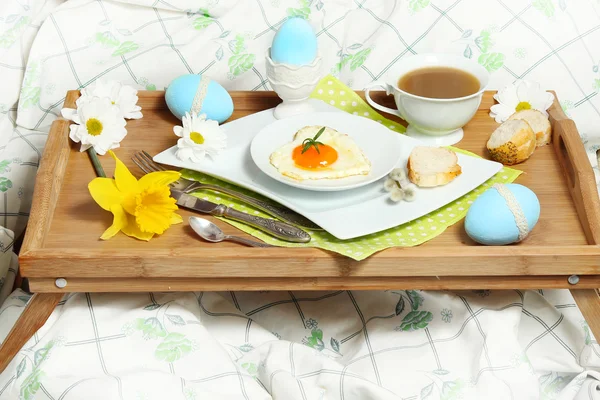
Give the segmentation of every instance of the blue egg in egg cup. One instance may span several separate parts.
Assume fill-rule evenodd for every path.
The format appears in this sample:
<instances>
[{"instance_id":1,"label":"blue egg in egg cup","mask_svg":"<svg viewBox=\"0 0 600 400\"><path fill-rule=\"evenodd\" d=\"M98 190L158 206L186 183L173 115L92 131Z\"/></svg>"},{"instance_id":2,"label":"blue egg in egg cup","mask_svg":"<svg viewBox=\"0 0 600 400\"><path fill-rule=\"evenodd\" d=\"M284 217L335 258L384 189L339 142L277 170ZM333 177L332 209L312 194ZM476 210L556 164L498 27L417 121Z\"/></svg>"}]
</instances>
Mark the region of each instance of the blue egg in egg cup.
<instances>
[{"instance_id":1,"label":"blue egg in egg cup","mask_svg":"<svg viewBox=\"0 0 600 400\"><path fill-rule=\"evenodd\" d=\"M307 21L301 18L289 18L280 28L274 37L272 45L266 52L266 67L267 77L272 88L283 101L274 109L274 118L281 119L301 114L313 112L313 108L308 100L310 95L317 85L322 77L322 58L319 54L316 36L312 27Z\"/></svg>"}]
</instances>

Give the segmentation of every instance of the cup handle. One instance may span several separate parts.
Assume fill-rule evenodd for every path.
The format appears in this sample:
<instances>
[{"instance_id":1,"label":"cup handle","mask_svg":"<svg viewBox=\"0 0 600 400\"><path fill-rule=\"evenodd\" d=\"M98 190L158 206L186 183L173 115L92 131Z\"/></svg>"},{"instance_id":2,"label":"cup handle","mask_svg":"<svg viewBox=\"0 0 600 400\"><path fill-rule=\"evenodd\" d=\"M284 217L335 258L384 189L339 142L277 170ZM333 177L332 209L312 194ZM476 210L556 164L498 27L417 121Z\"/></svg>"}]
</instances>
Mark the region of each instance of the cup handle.
<instances>
[{"instance_id":1,"label":"cup handle","mask_svg":"<svg viewBox=\"0 0 600 400\"><path fill-rule=\"evenodd\" d=\"M402 116L398 110L390 108L380 105L373 100L370 96L370 91L374 88L379 87L384 89L387 95L391 95L391 88L389 84L374 83L370 85L365 89L365 96L368 104L374 108L380 111L401 117L402 119Z\"/></svg>"}]
</instances>

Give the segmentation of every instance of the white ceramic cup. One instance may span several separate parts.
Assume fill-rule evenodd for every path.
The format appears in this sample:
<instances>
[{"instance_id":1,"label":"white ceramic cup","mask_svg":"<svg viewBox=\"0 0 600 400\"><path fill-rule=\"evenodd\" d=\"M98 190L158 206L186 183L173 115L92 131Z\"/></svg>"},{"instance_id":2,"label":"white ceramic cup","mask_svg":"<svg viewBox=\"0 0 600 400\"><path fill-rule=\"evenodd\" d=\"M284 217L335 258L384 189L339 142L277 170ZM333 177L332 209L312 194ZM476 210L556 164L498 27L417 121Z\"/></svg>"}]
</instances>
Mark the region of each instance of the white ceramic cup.
<instances>
[{"instance_id":1,"label":"white ceramic cup","mask_svg":"<svg viewBox=\"0 0 600 400\"><path fill-rule=\"evenodd\" d=\"M368 103L375 109L398 116L408 122L407 135L417 138L431 145L443 146L455 144L461 140L463 136L462 127L472 119L480 105L483 94L489 82L489 74L487 70L476 62L461 56L449 54L420 54L401 59L396 65L387 72L383 83L376 82L365 89L365 95ZM449 67L458 69L471 73L480 81L480 88L478 92L468 96L449 99L427 98L411 94L399 89L398 84L401 77L409 72L426 67ZM397 109L388 108L377 104L370 96L370 91L376 87L382 87L388 95L393 94Z\"/></svg>"}]
</instances>

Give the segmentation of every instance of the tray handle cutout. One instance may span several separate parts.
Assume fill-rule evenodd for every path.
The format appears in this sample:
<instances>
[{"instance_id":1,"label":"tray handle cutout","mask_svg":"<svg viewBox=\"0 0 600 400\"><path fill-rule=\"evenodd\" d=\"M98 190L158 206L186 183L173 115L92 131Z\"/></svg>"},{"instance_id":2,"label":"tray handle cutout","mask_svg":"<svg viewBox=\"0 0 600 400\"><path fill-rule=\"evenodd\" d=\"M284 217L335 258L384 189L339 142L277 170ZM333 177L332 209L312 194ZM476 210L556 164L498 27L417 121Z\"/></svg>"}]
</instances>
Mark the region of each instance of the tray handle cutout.
<instances>
[{"instance_id":1,"label":"tray handle cutout","mask_svg":"<svg viewBox=\"0 0 600 400\"><path fill-rule=\"evenodd\" d=\"M557 101L556 100L552 107L548 110L552 127L552 145L563 170L571 196L573 200L583 229L589 244L600 244L600 201L593 171L586 152L574 122L565 115Z\"/></svg>"}]
</instances>

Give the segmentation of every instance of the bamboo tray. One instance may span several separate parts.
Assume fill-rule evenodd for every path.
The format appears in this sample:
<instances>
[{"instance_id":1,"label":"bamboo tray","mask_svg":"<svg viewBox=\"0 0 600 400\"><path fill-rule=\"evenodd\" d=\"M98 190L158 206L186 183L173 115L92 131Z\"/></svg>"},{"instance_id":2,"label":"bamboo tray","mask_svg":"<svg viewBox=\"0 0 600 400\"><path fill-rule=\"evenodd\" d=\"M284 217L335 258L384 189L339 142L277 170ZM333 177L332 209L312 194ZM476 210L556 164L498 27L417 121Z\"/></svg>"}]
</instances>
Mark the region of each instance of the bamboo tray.
<instances>
[{"instance_id":1,"label":"bamboo tray","mask_svg":"<svg viewBox=\"0 0 600 400\"><path fill-rule=\"evenodd\" d=\"M567 279L572 275L578 275L577 288L598 288L600 283L600 205L593 173L574 123L565 116L557 101L549 111L553 128L552 145L537 149L531 159L514 167L525 172L515 181L531 188L540 198L541 214L538 224L527 239L520 244L505 246L481 246L471 241L465 233L462 221L447 229L443 234L418 247L388 249L359 262L320 249L268 248L251 248L232 243L209 244L198 239L187 223L188 210L180 210L185 222L172 227L163 235L148 243L135 240L120 234L108 241L100 241L99 236L112 221L112 215L94 204L86 185L96 176L88 158L68 137L70 122L62 119L55 121L51 129L37 178L29 225L20 256L22 274L29 279L32 292L114 291L365 289L413 288L428 289L574 287ZM139 92L139 104L143 107L144 119L127 121L128 135L116 153L134 173L138 170L129 158L135 151L143 149L154 155L176 143L172 127L180 122L167 110L163 92ZM493 101L493 92L486 92L476 116L465 128L465 138L456 146L486 157L485 143L497 124L488 114ZM232 92L235 108L234 119L275 106L281 101L273 92ZM73 108L80 92L70 91L63 106ZM100 158L108 174L114 170L114 161L108 156ZM375 96L378 102L392 106L392 99L381 93ZM228 224L220 222L220 226L228 233L243 234ZM60 289L55 283L56 278L65 278L69 285Z\"/></svg>"}]
</instances>

